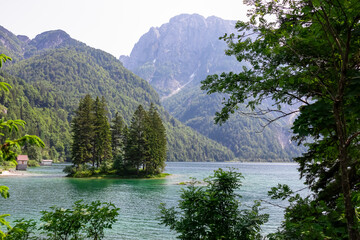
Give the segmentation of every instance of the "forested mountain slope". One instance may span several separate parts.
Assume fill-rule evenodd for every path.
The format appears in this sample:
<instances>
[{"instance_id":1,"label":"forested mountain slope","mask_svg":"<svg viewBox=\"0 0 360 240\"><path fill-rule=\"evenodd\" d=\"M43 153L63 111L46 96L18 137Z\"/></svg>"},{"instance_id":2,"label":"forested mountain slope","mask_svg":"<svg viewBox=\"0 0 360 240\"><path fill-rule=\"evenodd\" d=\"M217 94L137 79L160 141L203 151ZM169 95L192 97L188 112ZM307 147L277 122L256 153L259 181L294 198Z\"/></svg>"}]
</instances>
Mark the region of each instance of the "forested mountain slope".
<instances>
[{"instance_id":1,"label":"forested mountain slope","mask_svg":"<svg viewBox=\"0 0 360 240\"><path fill-rule=\"evenodd\" d=\"M206 136L231 149L237 158L244 160L289 160L293 157L299 155L303 149L292 143L290 133L291 121L281 121L264 129L261 127L267 123L262 120L243 115L235 114L224 126L215 126L213 120L216 111L221 111L221 102L225 96L215 95L207 95L200 90L201 82L208 75L224 72L239 72L246 63L240 63L233 57L225 56L226 43L218 38L235 30L235 21L229 21L214 17L205 18L197 14L191 15L185 14L174 17L167 23L158 28L151 28L147 33L143 35L133 49L129 57L121 56L119 60L124 61L124 65L146 80L160 93L164 107L176 118ZM264 109L272 108L270 102L260 107ZM244 111L246 106L240 106Z\"/></svg>"},{"instance_id":2,"label":"forested mountain slope","mask_svg":"<svg viewBox=\"0 0 360 240\"><path fill-rule=\"evenodd\" d=\"M49 157L63 159L68 159L70 150L70 122L74 110L78 105L79 99L83 97L88 93L94 96L102 96L106 97L110 119L115 113L119 112L128 123L137 106L141 103L146 109L152 101L159 108L165 125L167 129L168 147L168 161L220 161L231 160L234 156L230 150L215 142L210 140L174 119L161 107L158 95L152 87L145 81L123 67L120 61L108 53L89 47L84 44L73 39L67 34L60 30L46 32L39 35L33 40L26 40L25 36L17 37L2 27L0 31L0 51L4 51L10 56L16 56L13 62L7 63L1 75L2 80L10 83L13 87L10 94L2 93L0 99L0 103L7 108L7 114L2 114L9 119L21 118L28 122L26 132L38 135L45 141L47 148L41 152L32 149L31 151L45 158Z\"/></svg>"},{"instance_id":3,"label":"forested mountain slope","mask_svg":"<svg viewBox=\"0 0 360 240\"><path fill-rule=\"evenodd\" d=\"M251 117L237 113L233 114L228 121L220 126L214 124L214 118L216 111L221 111L221 102L224 98L218 94L214 94L210 96L198 88L185 89L172 97L163 101L163 105L171 114L184 123L208 137L231 149L239 160L252 161L287 161L300 154L303 149L290 141L290 129L291 123L290 118L263 127L269 123L264 119ZM250 111L243 106L239 110L249 114Z\"/></svg>"}]
</instances>

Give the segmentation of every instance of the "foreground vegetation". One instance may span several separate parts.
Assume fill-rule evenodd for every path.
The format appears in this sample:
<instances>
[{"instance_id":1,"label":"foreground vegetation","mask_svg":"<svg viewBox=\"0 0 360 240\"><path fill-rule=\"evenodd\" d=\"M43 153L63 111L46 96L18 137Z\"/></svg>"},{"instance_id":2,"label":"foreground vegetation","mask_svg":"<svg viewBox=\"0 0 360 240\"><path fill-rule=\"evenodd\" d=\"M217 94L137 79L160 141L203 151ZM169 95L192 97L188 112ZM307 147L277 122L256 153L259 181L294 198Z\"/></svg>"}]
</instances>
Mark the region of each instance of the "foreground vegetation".
<instances>
[{"instance_id":1,"label":"foreground vegetation","mask_svg":"<svg viewBox=\"0 0 360 240\"><path fill-rule=\"evenodd\" d=\"M110 203L103 203L96 201L86 204L81 201L76 201L71 210L53 206L50 211L41 211L40 225L34 219L26 219L16 220L13 227L8 226L8 232L4 233L1 239L8 240L12 240L49 239L60 240L73 239L90 239L99 240L105 238L105 229L111 229L113 224L117 219L119 209Z\"/></svg>"},{"instance_id":2,"label":"foreground vegetation","mask_svg":"<svg viewBox=\"0 0 360 240\"><path fill-rule=\"evenodd\" d=\"M247 61L252 68L244 68L240 74L231 73L209 76L203 83L203 89L211 93L217 92L231 94L216 117L216 121L220 123L226 121L237 108L237 104L246 102L252 110L256 110L260 103L271 97L274 102L274 109L260 110L254 112L254 114L273 112L279 115L269 120L269 124L279 119L293 114L297 114L292 128L295 140L298 144L307 143L308 151L294 160L300 164L299 171L314 194L304 198L292 193L287 187L280 186L275 197L291 200L291 204L286 210L285 220L275 239L347 239L356 240L360 239L360 192L359 186L360 178L359 149L360 123L359 94L360 84L359 80L360 18L360 2L356 0L327 1L323 0L292 0L270 1L254 0L246 2L253 8L250 14L250 22L237 22L238 36L223 36L229 47L227 54L236 56L239 61ZM301 104L301 108L285 109L284 104L295 106Z\"/></svg>"},{"instance_id":3,"label":"foreground vegetation","mask_svg":"<svg viewBox=\"0 0 360 240\"><path fill-rule=\"evenodd\" d=\"M250 209L244 209L239 200L242 196L235 192L241 187L241 174L232 170L227 171L219 170L214 171L214 175L204 180L207 186L196 186L197 181L192 181L187 188L182 190L181 199L178 204L178 208L172 207L168 209L164 204L160 205L161 215L160 222L176 231L179 239L240 239L261 239L261 225L267 222L269 216L266 214L260 214L260 203L256 202Z\"/></svg>"}]
</instances>

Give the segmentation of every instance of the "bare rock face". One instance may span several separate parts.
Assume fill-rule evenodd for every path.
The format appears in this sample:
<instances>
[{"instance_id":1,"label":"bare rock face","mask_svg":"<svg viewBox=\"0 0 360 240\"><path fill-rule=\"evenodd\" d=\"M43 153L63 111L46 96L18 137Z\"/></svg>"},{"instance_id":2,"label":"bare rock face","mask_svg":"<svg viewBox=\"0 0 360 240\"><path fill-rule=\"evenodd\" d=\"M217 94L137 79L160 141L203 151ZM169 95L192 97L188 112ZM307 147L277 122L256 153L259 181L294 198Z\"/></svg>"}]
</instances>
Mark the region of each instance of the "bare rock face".
<instances>
[{"instance_id":1,"label":"bare rock face","mask_svg":"<svg viewBox=\"0 0 360 240\"><path fill-rule=\"evenodd\" d=\"M163 97L173 93L185 86L194 84L198 85L200 81L205 79L207 75L225 71L229 71L239 66L239 63L232 57L226 56L224 52L227 46L225 42L218 39L225 34L234 32L235 28L235 21L224 20L216 17L211 17L205 18L196 14L191 15L187 14L183 14L172 18L169 22L158 28L152 28L145 34L140 39L131 52L130 57L121 55L120 59L126 67L148 81L159 93Z\"/></svg>"}]
</instances>

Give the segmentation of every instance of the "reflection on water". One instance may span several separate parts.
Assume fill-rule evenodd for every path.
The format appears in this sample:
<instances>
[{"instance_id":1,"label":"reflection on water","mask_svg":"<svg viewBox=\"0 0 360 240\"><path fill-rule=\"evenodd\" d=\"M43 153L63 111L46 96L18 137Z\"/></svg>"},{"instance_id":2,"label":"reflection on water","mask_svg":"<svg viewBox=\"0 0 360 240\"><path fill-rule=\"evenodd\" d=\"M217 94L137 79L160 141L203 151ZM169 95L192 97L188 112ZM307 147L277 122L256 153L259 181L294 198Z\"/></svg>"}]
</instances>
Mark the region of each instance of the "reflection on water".
<instances>
[{"instance_id":1,"label":"reflection on water","mask_svg":"<svg viewBox=\"0 0 360 240\"><path fill-rule=\"evenodd\" d=\"M180 191L184 186L178 186L178 182L189 181L192 176L200 180L212 174L215 169L222 168L234 167L244 174L243 185L239 193L243 196L241 201L245 205L251 205L254 200L261 199L270 200L267 196L267 191L278 183L285 183L291 186L296 190L303 187L296 169L297 165L293 164L261 163L167 163L166 172L173 175L165 179L72 179L64 177L62 170L65 165L56 165L49 167L30 168L29 171L37 176L17 177L0 177L0 185L10 186L10 199L0 199L1 208L0 214L7 213L12 214L10 220L22 218L32 218L39 219L41 210L46 210L53 205L68 208L76 201L82 199L86 202L97 200L111 202L120 208L120 214L117 222L107 234L108 239L175 239L173 232L158 223L158 205L163 202L170 206L175 206L179 199ZM271 205L263 204L265 211L272 216L263 230L267 232L275 231L282 218L282 210Z\"/></svg>"}]
</instances>

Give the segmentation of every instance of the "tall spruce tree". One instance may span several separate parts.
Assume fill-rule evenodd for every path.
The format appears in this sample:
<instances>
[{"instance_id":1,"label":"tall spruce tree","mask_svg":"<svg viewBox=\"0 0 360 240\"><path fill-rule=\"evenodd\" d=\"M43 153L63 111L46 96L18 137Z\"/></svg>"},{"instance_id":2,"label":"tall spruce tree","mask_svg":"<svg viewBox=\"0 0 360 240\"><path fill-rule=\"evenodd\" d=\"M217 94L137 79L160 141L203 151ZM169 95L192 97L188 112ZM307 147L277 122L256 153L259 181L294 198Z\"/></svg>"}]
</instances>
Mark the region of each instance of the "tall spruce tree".
<instances>
[{"instance_id":1,"label":"tall spruce tree","mask_svg":"<svg viewBox=\"0 0 360 240\"><path fill-rule=\"evenodd\" d=\"M147 114L142 105L139 105L132 118L131 124L129 130L129 134L127 140L125 155L125 162L127 166L132 168L136 168L137 175L139 173L140 167L145 163L146 157L148 153L147 126L146 122Z\"/></svg>"},{"instance_id":2,"label":"tall spruce tree","mask_svg":"<svg viewBox=\"0 0 360 240\"><path fill-rule=\"evenodd\" d=\"M153 103L152 102L148 114L147 122L148 126L147 128L148 134L147 132L148 148L149 150L146 159L146 170L147 174L156 174L160 173L164 170L165 166L166 154L166 146L167 142L166 137L166 131L161 119Z\"/></svg>"},{"instance_id":3,"label":"tall spruce tree","mask_svg":"<svg viewBox=\"0 0 360 240\"><path fill-rule=\"evenodd\" d=\"M124 151L125 137L124 131L125 127L125 124L123 118L118 114L120 113L116 112L115 117L111 122L112 122L110 132L111 130L111 139L112 153L114 157L115 158L120 155L122 156Z\"/></svg>"},{"instance_id":4,"label":"tall spruce tree","mask_svg":"<svg viewBox=\"0 0 360 240\"><path fill-rule=\"evenodd\" d=\"M104 97L100 100L98 96L94 103L94 128L93 151L93 160L97 168L101 166L109 166L111 159L112 161L111 138L110 127L109 122L107 117L108 113L106 107L106 101Z\"/></svg>"},{"instance_id":5,"label":"tall spruce tree","mask_svg":"<svg viewBox=\"0 0 360 240\"><path fill-rule=\"evenodd\" d=\"M89 94L82 99L80 101L78 109L75 111L75 115L72 120L71 125L72 137L73 141L71 149L71 155L72 163L76 166L87 163L93 162L93 150L94 128L94 119L93 100Z\"/></svg>"},{"instance_id":6,"label":"tall spruce tree","mask_svg":"<svg viewBox=\"0 0 360 240\"><path fill-rule=\"evenodd\" d=\"M120 116L118 112L116 112L115 117L111 122L111 141L112 153L114 161L113 164L113 168L119 172L123 170L124 170L124 156L125 146L127 134L127 128L122 117Z\"/></svg>"}]
</instances>

